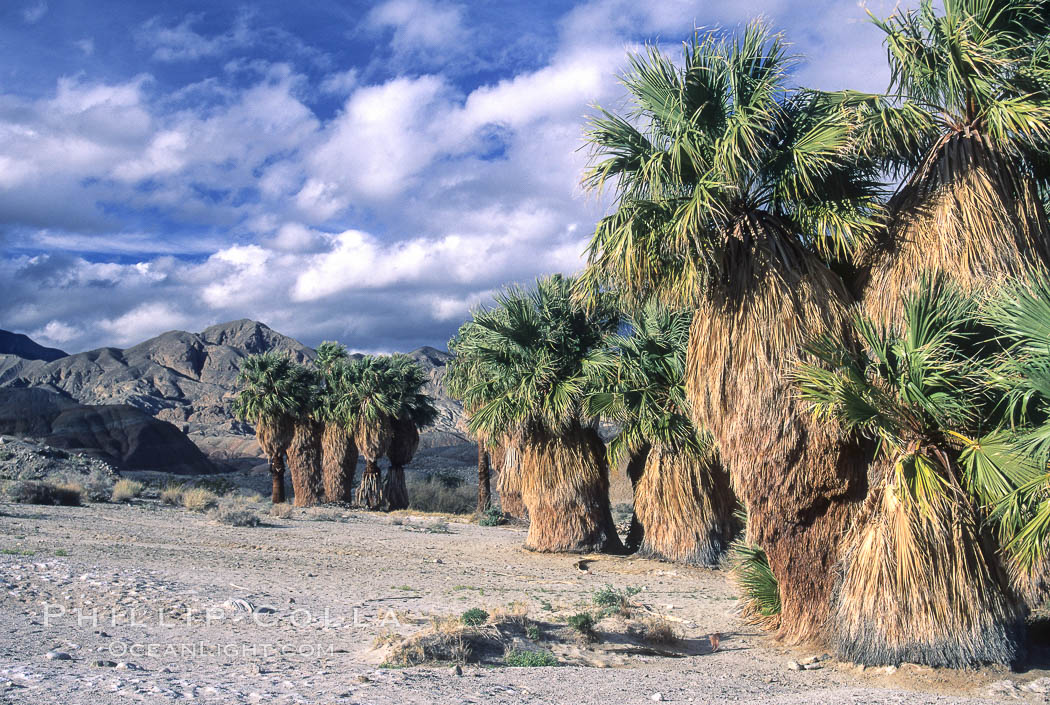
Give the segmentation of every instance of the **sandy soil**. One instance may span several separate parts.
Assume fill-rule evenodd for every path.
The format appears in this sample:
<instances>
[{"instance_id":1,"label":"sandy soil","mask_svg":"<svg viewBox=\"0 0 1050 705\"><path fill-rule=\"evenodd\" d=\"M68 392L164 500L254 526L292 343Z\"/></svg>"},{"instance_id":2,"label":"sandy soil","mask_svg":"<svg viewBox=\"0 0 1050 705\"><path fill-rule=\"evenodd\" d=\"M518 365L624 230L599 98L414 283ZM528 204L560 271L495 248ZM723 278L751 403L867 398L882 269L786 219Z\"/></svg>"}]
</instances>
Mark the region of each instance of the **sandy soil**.
<instances>
[{"instance_id":1,"label":"sandy soil","mask_svg":"<svg viewBox=\"0 0 1050 705\"><path fill-rule=\"evenodd\" d=\"M904 665L893 673L827 661L819 670L792 671L787 664L815 654L780 648L734 617L732 592L723 573L632 558L590 556L581 572L577 556L536 555L521 550L524 529L439 522L432 518L344 513L297 514L254 528L231 528L182 509L144 501L128 506L102 505L68 508L0 504L0 702L44 704L159 702L191 698L218 703L641 703L657 701L704 703L960 703L1047 702L1048 671L956 673ZM535 619L557 624L589 605L594 591L607 585L641 590L632 598L643 610L668 616L683 631L683 655L671 657L622 652L606 647L578 648L568 666L533 668L463 666L461 676L448 666L383 668L377 636L419 632L434 615L457 615L474 606L493 611L520 601ZM710 634L721 635L717 651L708 647Z\"/></svg>"}]
</instances>

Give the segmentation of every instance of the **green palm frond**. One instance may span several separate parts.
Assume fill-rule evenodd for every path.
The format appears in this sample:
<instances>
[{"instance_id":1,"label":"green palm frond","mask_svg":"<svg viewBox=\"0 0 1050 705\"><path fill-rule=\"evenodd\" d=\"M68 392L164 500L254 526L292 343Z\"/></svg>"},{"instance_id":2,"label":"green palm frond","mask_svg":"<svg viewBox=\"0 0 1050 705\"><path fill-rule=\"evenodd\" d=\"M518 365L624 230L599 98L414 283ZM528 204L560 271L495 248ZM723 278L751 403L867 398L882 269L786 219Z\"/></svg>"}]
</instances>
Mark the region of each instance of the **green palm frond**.
<instances>
[{"instance_id":1,"label":"green palm frond","mask_svg":"<svg viewBox=\"0 0 1050 705\"><path fill-rule=\"evenodd\" d=\"M573 297L574 280L557 275L540 279L533 288L512 287L496 295L496 306L476 310L471 321L464 324L448 345L453 357L444 380L451 395L462 400L471 417L470 428L473 433L496 437L535 427L555 432L579 422L584 412L583 402L587 386L584 361L605 335L616 327L620 316L610 297L600 295L594 306L585 310Z\"/></svg>"}]
</instances>

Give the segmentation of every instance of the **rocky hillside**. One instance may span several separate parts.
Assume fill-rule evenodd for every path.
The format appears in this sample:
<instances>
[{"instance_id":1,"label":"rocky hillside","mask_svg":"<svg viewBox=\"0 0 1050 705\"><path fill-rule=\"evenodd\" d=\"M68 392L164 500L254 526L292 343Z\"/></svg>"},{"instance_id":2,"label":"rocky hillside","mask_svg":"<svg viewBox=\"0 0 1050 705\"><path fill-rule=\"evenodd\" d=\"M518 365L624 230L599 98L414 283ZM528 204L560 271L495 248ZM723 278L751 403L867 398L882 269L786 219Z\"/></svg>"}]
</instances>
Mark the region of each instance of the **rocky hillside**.
<instances>
[{"instance_id":1,"label":"rocky hillside","mask_svg":"<svg viewBox=\"0 0 1050 705\"><path fill-rule=\"evenodd\" d=\"M0 434L33 438L53 448L99 458L120 468L131 470L149 470L189 475L216 472L217 468L182 432L171 424L157 419L134 407L126 405L83 405L43 388L0 388Z\"/></svg>"},{"instance_id":2,"label":"rocky hillside","mask_svg":"<svg viewBox=\"0 0 1050 705\"><path fill-rule=\"evenodd\" d=\"M4 330L0 330L0 355L12 355L27 360L36 360L51 361L68 356L65 352L61 350L40 345L25 335Z\"/></svg>"},{"instance_id":3,"label":"rocky hillside","mask_svg":"<svg viewBox=\"0 0 1050 705\"><path fill-rule=\"evenodd\" d=\"M276 332L261 323L245 319L213 326L198 334L172 330L128 349L106 348L66 356L52 361L26 359L13 355L0 355L0 387L44 389L83 405L124 405L133 407L186 433L211 460L240 468L258 463L260 455L251 427L234 419L231 409L240 362L247 356L272 350L285 351L301 363L314 358L314 351L295 340ZM427 390L435 397L442 416L424 436L424 447L456 444L463 440L457 429L462 413L460 405L446 396L441 383L449 354L426 346L408 354L426 368L431 381Z\"/></svg>"}]
</instances>

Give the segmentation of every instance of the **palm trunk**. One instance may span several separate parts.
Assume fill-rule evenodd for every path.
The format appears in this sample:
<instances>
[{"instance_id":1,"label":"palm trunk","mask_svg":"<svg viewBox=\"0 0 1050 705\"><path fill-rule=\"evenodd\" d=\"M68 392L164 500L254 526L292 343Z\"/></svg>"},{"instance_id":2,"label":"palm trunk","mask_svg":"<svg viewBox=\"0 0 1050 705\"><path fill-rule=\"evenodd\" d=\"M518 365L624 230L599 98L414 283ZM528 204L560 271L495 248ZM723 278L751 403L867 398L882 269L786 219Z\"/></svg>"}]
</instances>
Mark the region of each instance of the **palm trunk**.
<instances>
[{"instance_id":1,"label":"palm trunk","mask_svg":"<svg viewBox=\"0 0 1050 705\"><path fill-rule=\"evenodd\" d=\"M381 480L381 472L376 460L366 458L366 465L357 494L357 503L365 508L373 511L382 509L384 502Z\"/></svg>"},{"instance_id":2,"label":"palm trunk","mask_svg":"<svg viewBox=\"0 0 1050 705\"><path fill-rule=\"evenodd\" d=\"M350 503L357 460L357 449L351 436L339 423L325 423L322 438L322 475L326 502L341 502Z\"/></svg>"},{"instance_id":3,"label":"palm trunk","mask_svg":"<svg viewBox=\"0 0 1050 705\"><path fill-rule=\"evenodd\" d=\"M729 478L713 454L698 458L684 451L657 445L648 455L644 471L636 486L635 499L635 515L645 530L639 551L642 555L674 562L716 567L720 564L739 526L733 515L736 501L729 484Z\"/></svg>"},{"instance_id":4,"label":"palm trunk","mask_svg":"<svg viewBox=\"0 0 1050 705\"><path fill-rule=\"evenodd\" d=\"M635 553L640 549L644 538L644 527L638 518L638 506L637 485L642 476L651 447L647 443L643 448L632 454L628 462L626 471L634 492L634 507L632 513L630 525L625 543L625 550L629 553Z\"/></svg>"},{"instance_id":5,"label":"palm trunk","mask_svg":"<svg viewBox=\"0 0 1050 705\"><path fill-rule=\"evenodd\" d=\"M491 505L490 462L490 457L484 442L480 440L478 442L478 490L477 513L480 515L486 513L489 509Z\"/></svg>"},{"instance_id":6,"label":"palm trunk","mask_svg":"<svg viewBox=\"0 0 1050 705\"><path fill-rule=\"evenodd\" d=\"M687 361L686 387L695 426L711 430L736 494L748 509L748 542L762 548L778 581L782 608L777 638L791 644L828 641L827 629L843 540L866 493L866 468L871 456L859 443L847 442L836 423L815 420L798 398L789 372L805 344L824 333L846 341L853 340L848 309L850 298L838 277L811 256L800 251L790 269L758 250L750 254L726 253L732 259L723 266L733 277L699 304L692 323ZM735 261L755 261L750 268L733 268Z\"/></svg>"},{"instance_id":7,"label":"palm trunk","mask_svg":"<svg viewBox=\"0 0 1050 705\"><path fill-rule=\"evenodd\" d=\"M492 449L492 454L494 461L492 465L496 470L496 488L498 493L501 512L506 516L522 521L528 521L528 513L521 494L521 476L520 459L521 455L516 443L508 442Z\"/></svg>"},{"instance_id":8,"label":"palm trunk","mask_svg":"<svg viewBox=\"0 0 1050 705\"><path fill-rule=\"evenodd\" d=\"M391 465L387 472L385 487L385 497L389 510L396 510L407 509L409 506L409 498L405 478L404 467Z\"/></svg>"},{"instance_id":9,"label":"palm trunk","mask_svg":"<svg viewBox=\"0 0 1050 705\"><path fill-rule=\"evenodd\" d=\"M525 544L526 549L543 552L622 552L623 546L616 532L610 509L608 469L604 445L595 431L577 426L560 436L539 432L524 440L521 461L522 495L530 516L530 525Z\"/></svg>"},{"instance_id":10,"label":"palm trunk","mask_svg":"<svg viewBox=\"0 0 1050 705\"><path fill-rule=\"evenodd\" d=\"M313 506L321 503L323 496L323 487L321 479L321 425L311 420L302 420L296 424L292 439L287 452L289 469L291 474L294 497L294 506L301 507Z\"/></svg>"},{"instance_id":11,"label":"palm trunk","mask_svg":"<svg viewBox=\"0 0 1050 705\"><path fill-rule=\"evenodd\" d=\"M283 453L270 457L270 469L272 481L272 504L279 504L285 502L285 467Z\"/></svg>"}]
</instances>

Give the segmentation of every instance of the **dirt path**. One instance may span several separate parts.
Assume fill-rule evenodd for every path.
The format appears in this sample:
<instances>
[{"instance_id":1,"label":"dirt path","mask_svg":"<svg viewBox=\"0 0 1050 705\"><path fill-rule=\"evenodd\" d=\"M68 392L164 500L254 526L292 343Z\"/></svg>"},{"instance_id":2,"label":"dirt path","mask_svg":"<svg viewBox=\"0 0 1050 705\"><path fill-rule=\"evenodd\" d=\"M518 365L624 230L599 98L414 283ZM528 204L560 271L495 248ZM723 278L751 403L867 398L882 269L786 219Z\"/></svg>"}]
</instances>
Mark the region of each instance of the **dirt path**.
<instances>
[{"instance_id":1,"label":"dirt path","mask_svg":"<svg viewBox=\"0 0 1050 705\"><path fill-rule=\"evenodd\" d=\"M226 527L187 511L146 502L131 506L98 505L76 508L0 506L0 702L44 704L156 702L190 698L219 703L643 703L656 701L707 703L953 703L1046 702L1042 688L1047 672L1016 674L988 671L961 674L906 666L891 674L831 662L814 671L789 671L788 661L812 655L778 648L732 616L733 596L723 573L638 559L591 556L582 572L576 564L580 557L536 555L521 551L524 530L357 513L338 520L274 519L258 529ZM465 666L459 676L449 666L384 668L374 644L380 635L418 633L434 615L458 615L472 606L492 611L522 602L534 619L555 623L589 606L594 592L607 585L640 590L632 599L643 609L667 616L682 632L684 644L705 645L680 658L581 649L575 662L592 665L531 668ZM710 634L721 635L717 652L706 647Z\"/></svg>"}]
</instances>

